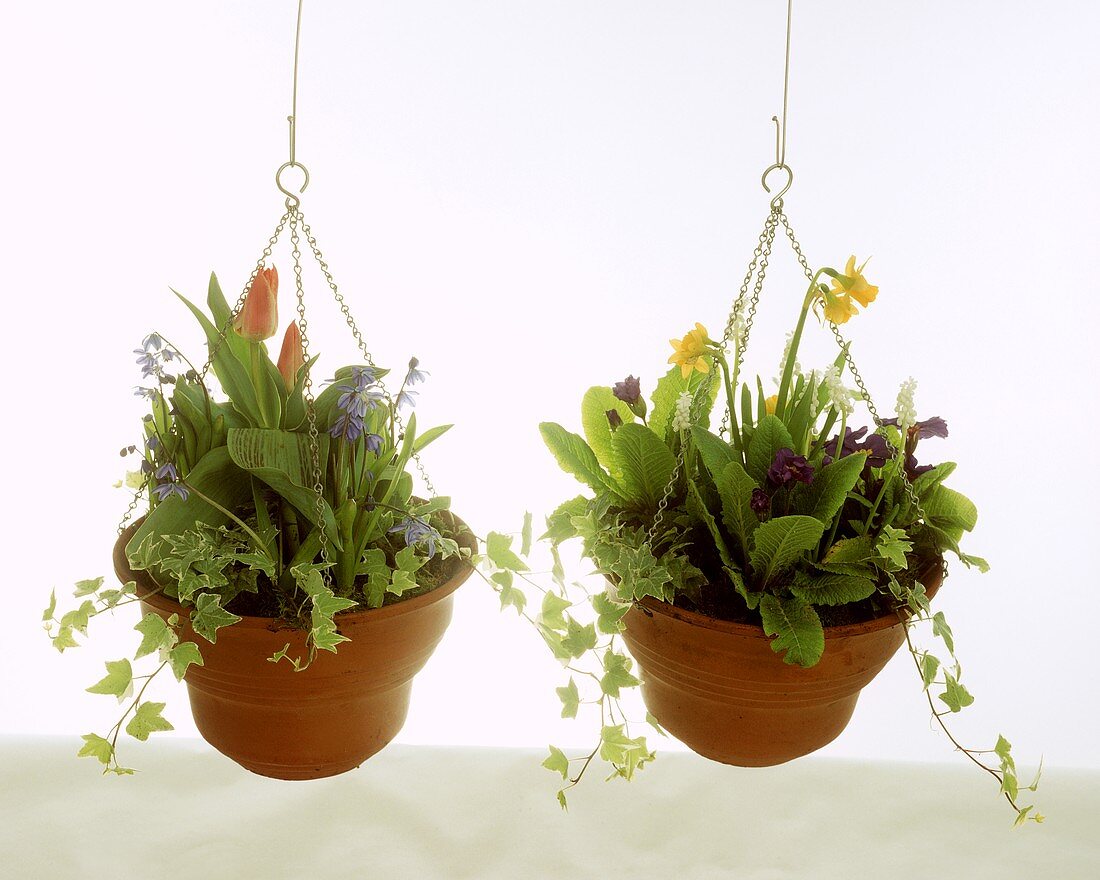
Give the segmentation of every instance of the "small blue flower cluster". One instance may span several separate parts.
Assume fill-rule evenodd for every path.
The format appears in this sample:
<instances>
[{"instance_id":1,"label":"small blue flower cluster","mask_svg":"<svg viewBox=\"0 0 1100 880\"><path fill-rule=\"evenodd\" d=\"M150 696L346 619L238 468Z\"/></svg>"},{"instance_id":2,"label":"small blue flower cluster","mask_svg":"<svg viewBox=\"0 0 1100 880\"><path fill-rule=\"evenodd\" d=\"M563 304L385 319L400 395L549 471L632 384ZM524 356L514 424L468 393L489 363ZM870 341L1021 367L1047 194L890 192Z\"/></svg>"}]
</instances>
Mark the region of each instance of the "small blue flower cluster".
<instances>
[{"instance_id":1,"label":"small blue flower cluster","mask_svg":"<svg viewBox=\"0 0 1100 880\"><path fill-rule=\"evenodd\" d=\"M341 393L336 405L341 412L329 430L332 437L352 442L365 435L365 418L369 410L376 408L385 397L384 392L377 384L375 371L369 367L353 367L351 382L336 386ZM367 433L365 441L368 449L376 453L381 449L383 439L379 435Z\"/></svg>"},{"instance_id":2,"label":"small blue flower cluster","mask_svg":"<svg viewBox=\"0 0 1100 880\"><path fill-rule=\"evenodd\" d=\"M436 549L436 543L441 537L440 533L425 520L415 516L406 516L388 531L392 534L403 533L406 547L422 543L427 547L429 559L435 556Z\"/></svg>"}]
</instances>

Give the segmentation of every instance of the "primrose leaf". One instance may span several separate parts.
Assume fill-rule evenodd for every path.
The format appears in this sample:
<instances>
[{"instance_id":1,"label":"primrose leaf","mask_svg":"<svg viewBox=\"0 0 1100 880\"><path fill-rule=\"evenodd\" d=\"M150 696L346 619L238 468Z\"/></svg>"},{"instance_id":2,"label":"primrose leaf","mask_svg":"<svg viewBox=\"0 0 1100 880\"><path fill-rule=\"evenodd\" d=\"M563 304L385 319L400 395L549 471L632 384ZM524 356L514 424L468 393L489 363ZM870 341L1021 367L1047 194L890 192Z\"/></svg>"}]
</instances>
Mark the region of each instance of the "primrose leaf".
<instances>
[{"instance_id":1,"label":"primrose leaf","mask_svg":"<svg viewBox=\"0 0 1100 880\"><path fill-rule=\"evenodd\" d=\"M146 741L151 733L156 732L173 730L173 727L161 714L165 706L163 702L145 702L138 705L134 716L126 726L126 732L140 741Z\"/></svg>"},{"instance_id":2,"label":"primrose leaf","mask_svg":"<svg viewBox=\"0 0 1100 880\"><path fill-rule=\"evenodd\" d=\"M825 648L824 632L820 619L809 603L797 597L782 599L768 593L761 595L759 608L765 633L774 637L770 645L775 652L785 651L783 659L788 663L808 667L816 665Z\"/></svg>"}]
</instances>

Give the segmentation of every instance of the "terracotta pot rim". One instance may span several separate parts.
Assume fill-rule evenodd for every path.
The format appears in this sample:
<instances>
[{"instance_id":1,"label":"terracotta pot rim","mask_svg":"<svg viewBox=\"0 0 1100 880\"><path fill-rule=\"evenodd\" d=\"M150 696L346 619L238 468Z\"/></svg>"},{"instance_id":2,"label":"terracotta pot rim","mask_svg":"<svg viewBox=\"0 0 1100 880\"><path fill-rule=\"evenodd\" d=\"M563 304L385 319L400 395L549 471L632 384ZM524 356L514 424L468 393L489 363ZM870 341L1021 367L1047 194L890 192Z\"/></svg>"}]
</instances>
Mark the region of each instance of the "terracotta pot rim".
<instances>
[{"instance_id":1,"label":"terracotta pot rim","mask_svg":"<svg viewBox=\"0 0 1100 880\"><path fill-rule=\"evenodd\" d=\"M458 559L458 570L446 582L424 594L383 607L338 613L335 618L339 622L354 624L384 620L411 613L444 599L454 593L473 574L473 566ZM167 596L155 592L144 572L136 572L131 569L125 553L125 545L145 517L141 517L121 533L116 541L113 553L116 576L123 582L134 581L138 587L138 595L141 601L169 614L178 613L184 616L186 612L184 606ZM292 623L281 618L245 615L231 626L274 630L295 628ZM452 513L459 530L459 545L477 552L477 540L465 522Z\"/></svg>"},{"instance_id":2,"label":"terracotta pot rim","mask_svg":"<svg viewBox=\"0 0 1100 880\"><path fill-rule=\"evenodd\" d=\"M771 639L760 626L732 621L719 620L701 613L677 607L652 597L646 597L638 603L646 610L695 626L743 638L766 640ZM889 614L861 623L824 627L825 640L848 638L866 634L899 625L902 621L897 614ZM929 595L934 595L942 582L942 556L920 572L921 577L932 574L931 583L925 587Z\"/></svg>"}]
</instances>

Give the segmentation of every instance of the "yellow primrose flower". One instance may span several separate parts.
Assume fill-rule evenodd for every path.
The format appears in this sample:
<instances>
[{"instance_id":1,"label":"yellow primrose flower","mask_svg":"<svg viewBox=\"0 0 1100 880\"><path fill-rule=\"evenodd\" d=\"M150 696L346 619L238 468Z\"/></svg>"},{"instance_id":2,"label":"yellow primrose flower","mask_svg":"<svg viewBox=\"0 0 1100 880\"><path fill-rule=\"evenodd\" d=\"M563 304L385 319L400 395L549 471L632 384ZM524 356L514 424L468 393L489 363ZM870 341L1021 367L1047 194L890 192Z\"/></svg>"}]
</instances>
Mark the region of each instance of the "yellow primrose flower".
<instances>
[{"instance_id":1,"label":"yellow primrose flower","mask_svg":"<svg viewBox=\"0 0 1100 880\"><path fill-rule=\"evenodd\" d=\"M823 306L823 314L825 319L835 324L844 324L853 316L857 314L858 310L847 293L839 292L835 289L831 291L822 291L820 302Z\"/></svg>"},{"instance_id":2,"label":"yellow primrose flower","mask_svg":"<svg viewBox=\"0 0 1100 880\"><path fill-rule=\"evenodd\" d=\"M868 261L866 261L857 268L855 264L857 258L852 254L848 259L843 274L852 280L851 284L846 286L836 279L833 280L833 293L837 294L846 293L865 308L877 298L878 290L877 286L869 284L863 274L863 270Z\"/></svg>"},{"instance_id":3,"label":"yellow primrose flower","mask_svg":"<svg viewBox=\"0 0 1100 880\"><path fill-rule=\"evenodd\" d=\"M765 399L765 408L767 414L775 414L778 400L778 395L773 395Z\"/></svg>"},{"instance_id":4,"label":"yellow primrose flower","mask_svg":"<svg viewBox=\"0 0 1100 880\"><path fill-rule=\"evenodd\" d=\"M674 351L667 363L679 365L683 378L688 378L694 369L704 374L709 372L710 367L704 355L710 352L710 340L706 329L702 324L697 322L694 329L690 331L681 339L669 339Z\"/></svg>"}]
</instances>

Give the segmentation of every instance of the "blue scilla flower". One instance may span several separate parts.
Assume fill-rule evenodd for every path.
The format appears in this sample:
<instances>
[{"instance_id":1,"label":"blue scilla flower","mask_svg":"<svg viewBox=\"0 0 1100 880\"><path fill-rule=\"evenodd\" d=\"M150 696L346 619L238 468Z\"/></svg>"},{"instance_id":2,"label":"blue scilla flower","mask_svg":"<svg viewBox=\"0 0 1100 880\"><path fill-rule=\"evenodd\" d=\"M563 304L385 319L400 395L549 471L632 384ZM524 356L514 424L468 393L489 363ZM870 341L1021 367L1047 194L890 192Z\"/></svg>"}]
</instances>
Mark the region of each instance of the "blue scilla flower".
<instances>
[{"instance_id":1,"label":"blue scilla flower","mask_svg":"<svg viewBox=\"0 0 1100 880\"><path fill-rule=\"evenodd\" d=\"M436 548L436 541L442 537L428 522L418 517L406 516L388 531L392 534L404 532L404 540L407 547L422 543L427 547L429 559L435 556Z\"/></svg>"},{"instance_id":2,"label":"blue scilla flower","mask_svg":"<svg viewBox=\"0 0 1100 880\"><path fill-rule=\"evenodd\" d=\"M373 368L366 366L356 366L352 368L352 381L356 389L361 391L376 383L376 374Z\"/></svg>"},{"instance_id":3,"label":"blue scilla flower","mask_svg":"<svg viewBox=\"0 0 1100 880\"><path fill-rule=\"evenodd\" d=\"M142 375L144 379L156 375L158 371L158 364L156 354L148 352L143 348L134 349L133 353L138 355L135 361L142 369Z\"/></svg>"},{"instance_id":4,"label":"blue scilla flower","mask_svg":"<svg viewBox=\"0 0 1100 880\"><path fill-rule=\"evenodd\" d=\"M412 357L409 362L409 368L406 380L406 384L411 386L426 382L429 372L418 369L420 363L416 357Z\"/></svg>"},{"instance_id":5,"label":"blue scilla flower","mask_svg":"<svg viewBox=\"0 0 1100 880\"><path fill-rule=\"evenodd\" d=\"M177 481L179 478L177 469L173 463L168 462L161 465L156 471L154 475L158 480L166 480Z\"/></svg>"},{"instance_id":6,"label":"blue scilla flower","mask_svg":"<svg viewBox=\"0 0 1100 880\"><path fill-rule=\"evenodd\" d=\"M385 438L377 434L371 433L367 433L365 436L365 443L367 450L377 455L381 452Z\"/></svg>"},{"instance_id":7,"label":"blue scilla flower","mask_svg":"<svg viewBox=\"0 0 1100 880\"><path fill-rule=\"evenodd\" d=\"M415 399L418 393L404 388L398 395L396 403L398 407L407 406L411 409L415 407L416 402Z\"/></svg>"},{"instance_id":8,"label":"blue scilla flower","mask_svg":"<svg viewBox=\"0 0 1100 880\"><path fill-rule=\"evenodd\" d=\"M134 387L134 396L151 401L156 399L159 391L155 389L139 386Z\"/></svg>"},{"instance_id":9,"label":"blue scilla flower","mask_svg":"<svg viewBox=\"0 0 1100 880\"><path fill-rule=\"evenodd\" d=\"M145 337L142 341L142 349L146 352L155 352L161 349L163 345L163 340L161 336L154 331Z\"/></svg>"},{"instance_id":10,"label":"blue scilla flower","mask_svg":"<svg viewBox=\"0 0 1100 880\"><path fill-rule=\"evenodd\" d=\"M189 491L183 484L176 482L165 482L155 486L152 490L153 494L157 496L158 500L163 501L174 495L178 496L182 501L186 501L189 496Z\"/></svg>"},{"instance_id":11,"label":"blue scilla flower","mask_svg":"<svg viewBox=\"0 0 1100 880\"><path fill-rule=\"evenodd\" d=\"M329 432L333 438L355 441L364 433L364 423L362 417L350 412L345 412L337 417Z\"/></svg>"}]
</instances>

